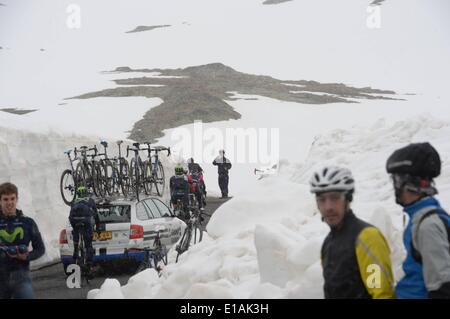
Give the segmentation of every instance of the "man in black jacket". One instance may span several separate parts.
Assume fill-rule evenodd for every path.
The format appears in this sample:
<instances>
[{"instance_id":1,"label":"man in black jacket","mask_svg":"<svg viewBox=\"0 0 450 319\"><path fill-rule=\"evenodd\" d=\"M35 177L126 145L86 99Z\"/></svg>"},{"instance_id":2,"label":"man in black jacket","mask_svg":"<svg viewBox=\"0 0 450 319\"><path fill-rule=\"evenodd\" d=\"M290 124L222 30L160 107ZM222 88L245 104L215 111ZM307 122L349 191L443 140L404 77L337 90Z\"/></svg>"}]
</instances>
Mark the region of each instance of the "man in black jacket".
<instances>
[{"instance_id":1,"label":"man in black jacket","mask_svg":"<svg viewBox=\"0 0 450 319\"><path fill-rule=\"evenodd\" d=\"M16 299L30 299L34 298L34 293L31 280L29 266L30 261L40 258L45 252L45 247L40 234L38 227L33 219L25 216L21 211L17 209L18 195L18 189L13 183L3 183L0 187L0 202L1 206L0 219L0 298L5 299L15 298ZM32 246L32 250L28 251L30 242Z\"/></svg>"},{"instance_id":2,"label":"man in black jacket","mask_svg":"<svg viewBox=\"0 0 450 319\"><path fill-rule=\"evenodd\" d=\"M97 232L99 230L100 226L99 218L95 201L91 198L89 198L89 193L88 188L82 185L77 188L77 198L70 211L69 220L73 229L72 233L73 235L74 247L73 260L77 259L79 254L79 241L80 233L83 232L84 244L86 248L86 261L91 264L94 254L92 242L93 238L94 224L95 223ZM85 226L81 229L78 227L80 224Z\"/></svg>"},{"instance_id":3,"label":"man in black jacket","mask_svg":"<svg viewBox=\"0 0 450 319\"><path fill-rule=\"evenodd\" d=\"M219 177L218 180L222 195L222 198L228 198L228 191L229 175L228 171L231 169L232 165L230 161L224 156L225 152L224 150L220 150L219 152L219 156L213 161L213 165L218 166L218 173Z\"/></svg>"},{"instance_id":4,"label":"man in black jacket","mask_svg":"<svg viewBox=\"0 0 450 319\"><path fill-rule=\"evenodd\" d=\"M315 172L310 181L311 187L310 191L316 195L316 202L323 220L330 227L330 231L322 246L321 253L324 281L324 295L326 299L382 299L395 297L389 245L381 232L374 226L356 217L350 206L353 197L354 187L354 180L350 170L341 167L327 166Z\"/></svg>"}]
</instances>

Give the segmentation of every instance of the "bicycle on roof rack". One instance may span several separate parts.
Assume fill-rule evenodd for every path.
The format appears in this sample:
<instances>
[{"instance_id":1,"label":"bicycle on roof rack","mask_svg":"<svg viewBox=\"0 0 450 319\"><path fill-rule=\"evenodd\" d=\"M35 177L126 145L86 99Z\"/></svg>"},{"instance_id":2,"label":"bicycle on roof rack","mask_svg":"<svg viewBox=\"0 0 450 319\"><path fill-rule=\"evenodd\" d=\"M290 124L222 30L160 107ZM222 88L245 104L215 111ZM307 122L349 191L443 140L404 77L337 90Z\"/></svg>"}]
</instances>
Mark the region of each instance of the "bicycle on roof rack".
<instances>
[{"instance_id":1,"label":"bicycle on roof rack","mask_svg":"<svg viewBox=\"0 0 450 319\"><path fill-rule=\"evenodd\" d=\"M130 150L134 152L134 156L130 162L130 187L133 193L137 200L139 200L139 196L142 192L146 193L145 184L145 169L144 162L141 158L139 154L140 150L140 143L135 142L137 143L133 143L133 147L127 146L127 158Z\"/></svg>"},{"instance_id":2,"label":"bicycle on roof rack","mask_svg":"<svg viewBox=\"0 0 450 319\"><path fill-rule=\"evenodd\" d=\"M105 194L109 196L119 195L121 191L124 196L128 195L129 186L129 170L128 163L125 158L121 156L121 145L124 141L118 141L116 142L119 148L119 156L117 157L109 158L107 153L108 143L105 141L101 141L100 143L104 148L104 153L99 153L98 156L104 156L104 158L99 160L99 164L102 168L101 172L104 174L100 178L104 188Z\"/></svg>"},{"instance_id":3,"label":"bicycle on roof rack","mask_svg":"<svg viewBox=\"0 0 450 319\"><path fill-rule=\"evenodd\" d=\"M136 142L131 146L127 145L127 150L126 157L122 155L121 145L124 143L121 140L116 142L119 150L119 155L114 157L108 157L108 143L104 141L99 142L104 149L103 153L99 153L96 144L91 148L83 146L64 152L67 156L69 160L70 168L63 171L60 181L60 191L64 202L70 206L76 198L76 189L81 185L86 186L97 198L112 197L120 196L121 194L125 197L136 197L138 200L140 194L152 195L155 193L159 196L163 196L166 184L164 168L160 159L160 151L167 151L167 156L171 156L170 147L157 146L151 147L150 143L142 143L147 145L147 147L141 147L141 143ZM147 159L141 158L140 151L147 151ZM129 152L134 152L134 156L128 161Z\"/></svg>"},{"instance_id":4,"label":"bicycle on roof rack","mask_svg":"<svg viewBox=\"0 0 450 319\"><path fill-rule=\"evenodd\" d=\"M72 160L71 156L72 150L69 150L64 152L68 157L71 168L64 170L61 176L60 181L60 189L61 195L65 204L70 206L75 199L77 186L80 185L80 180L75 173L74 162L78 160L76 153L76 147L75 149L75 154Z\"/></svg>"},{"instance_id":5,"label":"bicycle on roof rack","mask_svg":"<svg viewBox=\"0 0 450 319\"><path fill-rule=\"evenodd\" d=\"M163 151L167 151L167 156L171 155L170 147L156 146L152 148L149 143L145 143L147 146L147 148L141 150L147 150L148 154L148 159L144 163L144 169L145 189L147 195L151 195L154 185L156 192L156 194L161 197L163 196L165 188L165 177L164 168L159 158L159 152ZM152 151L154 155L151 155Z\"/></svg>"}]
</instances>

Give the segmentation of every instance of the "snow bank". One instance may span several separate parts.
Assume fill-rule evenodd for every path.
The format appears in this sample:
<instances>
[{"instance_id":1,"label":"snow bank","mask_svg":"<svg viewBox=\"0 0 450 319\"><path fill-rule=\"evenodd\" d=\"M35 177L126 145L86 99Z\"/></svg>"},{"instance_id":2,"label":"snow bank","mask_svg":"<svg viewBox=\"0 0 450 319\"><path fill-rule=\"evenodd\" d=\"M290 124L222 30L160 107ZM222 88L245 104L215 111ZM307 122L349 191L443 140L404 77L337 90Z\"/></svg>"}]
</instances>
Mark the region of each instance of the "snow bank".
<instances>
[{"instance_id":1,"label":"snow bank","mask_svg":"<svg viewBox=\"0 0 450 319\"><path fill-rule=\"evenodd\" d=\"M51 131L26 130L0 126L0 183L10 181L18 186L19 192L19 208L23 210L24 214L35 219L42 234L46 249L46 255L31 264L35 267L59 258L59 232L65 226L70 208L62 200L59 186L61 174L65 169L70 168L68 159L64 152L76 146L87 145L91 146L95 143L101 151L100 138L93 136L71 135L58 133ZM173 165L163 155L161 159L166 168L172 171ZM116 145L109 145L109 156L116 155Z\"/></svg>"},{"instance_id":2,"label":"snow bank","mask_svg":"<svg viewBox=\"0 0 450 319\"><path fill-rule=\"evenodd\" d=\"M184 254L178 263L174 264L174 251L170 252L168 265L160 279L150 274L139 274L131 278L127 285L102 288L89 293L89 298L103 298L107 293L128 298L323 298L323 281L320 263L320 246L329 229L320 219L313 197L309 192L308 181L313 171L321 166L331 164L349 166L355 175L356 183L355 198L352 207L357 215L378 227L385 235L390 244L396 281L402 276L401 264L404 254L401 237L403 228L401 208L395 204L392 187L384 168L386 159L393 150L410 142L430 141L440 152L443 163L443 174L436 180L442 203L446 208L450 202L450 169L449 165L450 145L446 137L450 132L450 123L422 116L417 116L410 119L390 124L381 119L370 127L355 127L350 130L333 130L316 138L305 161L299 164L281 163L279 174L261 179L245 192L236 194L234 198L223 205L213 215L207 228L209 236Z\"/></svg>"}]
</instances>

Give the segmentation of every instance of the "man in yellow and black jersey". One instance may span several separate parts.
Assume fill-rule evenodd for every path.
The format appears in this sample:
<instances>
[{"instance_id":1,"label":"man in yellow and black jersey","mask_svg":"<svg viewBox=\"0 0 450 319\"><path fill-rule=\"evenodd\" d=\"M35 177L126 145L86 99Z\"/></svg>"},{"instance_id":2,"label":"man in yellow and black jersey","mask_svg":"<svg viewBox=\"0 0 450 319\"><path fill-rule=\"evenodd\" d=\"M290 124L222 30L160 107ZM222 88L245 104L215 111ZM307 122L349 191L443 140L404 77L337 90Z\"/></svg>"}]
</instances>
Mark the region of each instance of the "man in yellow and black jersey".
<instances>
[{"instance_id":1,"label":"man in yellow and black jersey","mask_svg":"<svg viewBox=\"0 0 450 319\"><path fill-rule=\"evenodd\" d=\"M326 299L348 298L353 299L389 298L395 298L393 277L391 268L390 249L386 240L381 232L375 227L356 217L350 207L354 190L354 180L350 171L346 168L334 167L326 167L314 173L310 181L311 192L315 194L318 208L322 216L322 220L328 224L330 231L323 244L321 253L324 281L324 294Z\"/></svg>"}]
</instances>

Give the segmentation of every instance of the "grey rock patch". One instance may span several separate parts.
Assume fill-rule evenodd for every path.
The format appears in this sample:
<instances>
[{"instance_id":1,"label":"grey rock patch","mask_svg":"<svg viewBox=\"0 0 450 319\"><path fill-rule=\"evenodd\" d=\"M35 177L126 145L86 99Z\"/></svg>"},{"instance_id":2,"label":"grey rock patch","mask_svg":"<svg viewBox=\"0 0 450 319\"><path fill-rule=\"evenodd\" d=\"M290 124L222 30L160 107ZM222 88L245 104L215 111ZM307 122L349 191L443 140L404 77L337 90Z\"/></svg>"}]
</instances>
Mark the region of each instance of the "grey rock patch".
<instances>
[{"instance_id":1,"label":"grey rock patch","mask_svg":"<svg viewBox=\"0 0 450 319\"><path fill-rule=\"evenodd\" d=\"M386 0L373 0L371 4L369 5L380 5Z\"/></svg>"},{"instance_id":2,"label":"grey rock patch","mask_svg":"<svg viewBox=\"0 0 450 319\"><path fill-rule=\"evenodd\" d=\"M293 1L291 0L267 0L263 2L263 5L269 5L278 4L290 1Z\"/></svg>"},{"instance_id":3,"label":"grey rock patch","mask_svg":"<svg viewBox=\"0 0 450 319\"><path fill-rule=\"evenodd\" d=\"M125 32L126 33L130 33L141 32L148 31L156 29L161 28L171 27L171 25L157 25L153 26L139 26L132 30Z\"/></svg>"},{"instance_id":4,"label":"grey rock patch","mask_svg":"<svg viewBox=\"0 0 450 319\"><path fill-rule=\"evenodd\" d=\"M6 112L9 113L18 115L22 115L27 114L32 112L37 111L36 109L30 110L14 108L2 108L0 111Z\"/></svg>"},{"instance_id":5,"label":"grey rock patch","mask_svg":"<svg viewBox=\"0 0 450 319\"><path fill-rule=\"evenodd\" d=\"M234 101L248 99L255 101L255 97L237 97L235 93L244 95L257 96L262 96L283 101L307 104L324 104L341 102L346 103L359 103L353 100L368 99L399 100L398 98L381 96L379 94L396 96L396 92L389 90L381 90L368 87L359 88L347 86L341 83L321 83L314 81L301 80L297 81L287 80L279 80L268 76L247 74L239 72L221 63L215 63L179 69L134 69L124 66L116 68L114 72L126 73L130 72L157 73L163 77L142 77L113 80L120 87L83 94L72 98L85 99L97 97L122 97L141 96L151 98L157 97L163 100L163 103L151 109L144 115L143 119L135 123L129 138L141 142L145 141L154 142L156 138L163 137L163 130L192 123L196 120L207 122L221 121L241 118L241 114L235 111L226 101ZM291 93L293 86L301 86L302 92ZM164 85L160 87L154 87L148 85Z\"/></svg>"}]
</instances>

